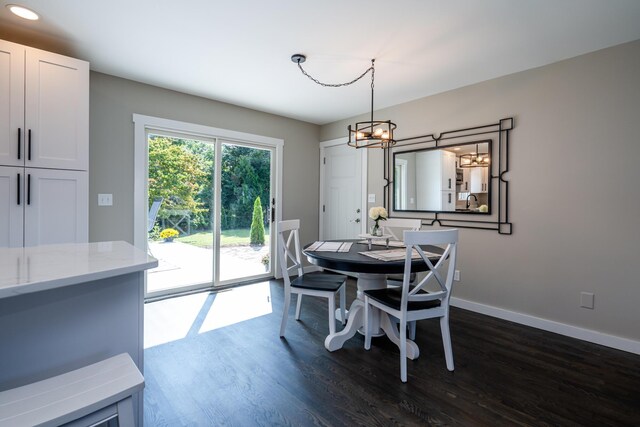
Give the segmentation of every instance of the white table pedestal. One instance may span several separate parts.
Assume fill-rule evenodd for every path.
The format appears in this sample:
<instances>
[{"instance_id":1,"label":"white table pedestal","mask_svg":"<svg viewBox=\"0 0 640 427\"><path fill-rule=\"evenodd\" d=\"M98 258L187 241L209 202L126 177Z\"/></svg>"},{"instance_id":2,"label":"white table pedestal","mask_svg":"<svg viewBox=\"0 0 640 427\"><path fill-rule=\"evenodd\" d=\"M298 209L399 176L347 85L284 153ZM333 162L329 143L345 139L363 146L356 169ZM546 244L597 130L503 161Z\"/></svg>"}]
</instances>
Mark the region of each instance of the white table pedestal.
<instances>
[{"instance_id":1,"label":"white table pedestal","mask_svg":"<svg viewBox=\"0 0 640 427\"><path fill-rule=\"evenodd\" d=\"M387 286L385 274L379 274L359 273L357 283L357 299L354 300L348 311L348 320L344 329L334 334L330 334L325 340L325 348L330 351L334 351L340 349L348 339L352 338L357 332L364 333L364 291L375 289L383 289ZM372 329L372 336L380 336L386 334L392 342L399 346L400 341L399 337L399 333L396 327L390 319L387 313L381 311L374 307L371 308L370 318ZM419 350L417 345L411 340L407 340L407 357L413 360L419 356Z\"/></svg>"}]
</instances>

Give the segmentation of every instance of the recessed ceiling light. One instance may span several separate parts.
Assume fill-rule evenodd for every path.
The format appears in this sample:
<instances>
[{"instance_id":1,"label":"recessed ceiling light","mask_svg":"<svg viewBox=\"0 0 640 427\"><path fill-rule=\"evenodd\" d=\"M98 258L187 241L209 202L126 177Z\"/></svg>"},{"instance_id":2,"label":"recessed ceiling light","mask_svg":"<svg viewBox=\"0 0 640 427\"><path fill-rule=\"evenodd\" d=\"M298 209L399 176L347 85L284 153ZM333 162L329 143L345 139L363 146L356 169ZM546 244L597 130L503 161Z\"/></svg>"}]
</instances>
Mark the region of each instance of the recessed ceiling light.
<instances>
[{"instance_id":1,"label":"recessed ceiling light","mask_svg":"<svg viewBox=\"0 0 640 427\"><path fill-rule=\"evenodd\" d=\"M10 4L9 3L6 7L13 13L18 16L25 19L30 20L38 20L39 18L38 14L37 14L31 10L21 6Z\"/></svg>"}]
</instances>

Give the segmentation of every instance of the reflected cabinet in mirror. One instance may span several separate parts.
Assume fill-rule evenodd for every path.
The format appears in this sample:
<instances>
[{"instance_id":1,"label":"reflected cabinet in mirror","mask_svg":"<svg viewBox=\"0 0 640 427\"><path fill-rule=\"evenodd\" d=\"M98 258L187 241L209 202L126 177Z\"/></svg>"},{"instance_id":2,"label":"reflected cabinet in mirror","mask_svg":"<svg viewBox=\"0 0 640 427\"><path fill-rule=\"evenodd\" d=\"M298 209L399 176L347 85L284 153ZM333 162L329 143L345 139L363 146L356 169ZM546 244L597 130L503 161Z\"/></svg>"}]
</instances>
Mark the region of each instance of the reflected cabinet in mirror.
<instances>
[{"instance_id":1,"label":"reflected cabinet in mirror","mask_svg":"<svg viewBox=\"0 0 640 427\"><path fill-rule=\"evenodd\" d=\"M491 214L491 140L484 140L440 147L400 152L394 153L393 207L394 211L467 213Z\"/></svg>"}]
</instances>

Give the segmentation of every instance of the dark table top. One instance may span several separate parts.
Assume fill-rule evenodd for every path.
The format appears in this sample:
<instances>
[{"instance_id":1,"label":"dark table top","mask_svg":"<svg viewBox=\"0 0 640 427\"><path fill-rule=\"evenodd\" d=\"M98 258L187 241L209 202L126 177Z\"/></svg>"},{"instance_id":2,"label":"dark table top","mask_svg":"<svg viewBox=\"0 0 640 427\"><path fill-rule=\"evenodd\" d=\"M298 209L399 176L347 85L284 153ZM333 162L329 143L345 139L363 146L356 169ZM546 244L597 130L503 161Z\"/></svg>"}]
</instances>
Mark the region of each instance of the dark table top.
<instances>
[{"instance_id":1,"label":"dark table top","mask_svg":"<svg viewBox=\"0 0 640 427\"><path fill-rule=\"evenodd\" d=\"M313 243L305 245L303 253L311 263L320 267L336 270L352 272L379 274L400 274L404 272L404 260L396 261L382 261L358 253L368 251L368 245L365 243L355 243L363 240L361 238L356 240L340 240L343 241L353 241L354 243L351 247L349 252L307 252L305 249ZM420 259L412 261L412 272L429 270L427 265ZM443 253L442 249L435 246L421 246L425 251L436 253ZM373 244L371 251L387 249L385 245L377 245ZM438 258L429 258L435 263ZM389 249L395 249L390 246Z\"/></svg>"}]
</instances>

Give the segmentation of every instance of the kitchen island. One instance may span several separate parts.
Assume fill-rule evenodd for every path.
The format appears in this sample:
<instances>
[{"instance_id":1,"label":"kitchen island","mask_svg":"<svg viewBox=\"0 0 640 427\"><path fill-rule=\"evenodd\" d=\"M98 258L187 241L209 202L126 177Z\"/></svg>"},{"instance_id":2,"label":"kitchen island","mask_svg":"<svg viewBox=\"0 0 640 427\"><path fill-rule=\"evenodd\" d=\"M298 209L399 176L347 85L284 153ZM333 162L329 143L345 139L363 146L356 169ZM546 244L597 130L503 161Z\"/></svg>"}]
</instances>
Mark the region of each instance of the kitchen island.
<instances>
[{"instance_id":1,"label":"kitchen island","mask_svg":"<svg viewBox=\"0 0 640 427\"><path fill-rule=\"evenodd\" d=\"M76 369L124 352L129 353L139 370L143 372L144 271L157 266L157 261L142 251L125 242L101 242L93 243L51 245L23 248L0 248L0 391L10 389ZM142 395L134 396L134 408L138 424L142 426Z\"/></svg>"}]
</instances>

